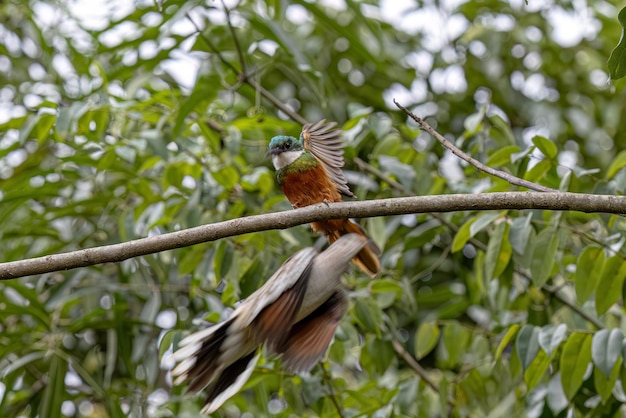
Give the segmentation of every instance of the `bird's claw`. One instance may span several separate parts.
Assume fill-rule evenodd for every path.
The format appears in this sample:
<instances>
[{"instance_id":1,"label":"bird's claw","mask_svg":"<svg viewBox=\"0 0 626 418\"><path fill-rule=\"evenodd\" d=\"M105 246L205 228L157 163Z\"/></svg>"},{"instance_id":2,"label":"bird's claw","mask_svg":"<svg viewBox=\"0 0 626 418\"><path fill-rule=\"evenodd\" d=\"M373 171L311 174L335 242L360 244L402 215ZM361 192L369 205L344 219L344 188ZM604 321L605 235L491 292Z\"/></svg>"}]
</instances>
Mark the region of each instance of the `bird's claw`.
<instances>
[{"instance_id":1,"label":"bird's claw","mask_svg":"<svg viewBox=\"0 0 626 418\"><path fill-rule=\"evenodd\" d=\"M329 200L325 198L323 201L324 204L328 207L330 207L330 202Z\"/></svg>"}]
</instances>

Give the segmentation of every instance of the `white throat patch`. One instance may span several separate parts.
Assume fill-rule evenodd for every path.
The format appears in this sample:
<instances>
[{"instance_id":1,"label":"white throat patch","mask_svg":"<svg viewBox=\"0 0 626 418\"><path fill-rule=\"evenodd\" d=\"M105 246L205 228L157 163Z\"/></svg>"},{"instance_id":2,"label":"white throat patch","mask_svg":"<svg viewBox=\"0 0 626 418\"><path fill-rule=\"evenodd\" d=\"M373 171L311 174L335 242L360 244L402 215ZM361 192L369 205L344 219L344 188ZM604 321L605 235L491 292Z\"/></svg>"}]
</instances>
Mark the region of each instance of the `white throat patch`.
<instances>
[{"instance_id":1,"label":"white throat patch","mask_svg":"<svg viewBox=\"0 0 626 418\"><path fill-rule=\"evenodd\" d=\"M289 165L298 159L304 152L304 150L297 151L286 151L272 156L272 162L276 170L279 170Z\"/></svg>"}]
</instances>

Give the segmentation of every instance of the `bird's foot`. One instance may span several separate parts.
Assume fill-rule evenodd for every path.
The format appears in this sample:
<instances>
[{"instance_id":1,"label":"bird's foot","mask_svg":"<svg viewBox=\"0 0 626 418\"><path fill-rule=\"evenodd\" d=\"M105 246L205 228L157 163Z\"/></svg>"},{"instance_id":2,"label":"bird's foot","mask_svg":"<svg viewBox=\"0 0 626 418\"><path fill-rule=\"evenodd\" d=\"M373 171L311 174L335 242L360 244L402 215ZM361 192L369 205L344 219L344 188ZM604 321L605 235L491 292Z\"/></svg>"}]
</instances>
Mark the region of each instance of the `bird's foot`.
<instances>
[{"instance_id":1,"label":"bird's foot","mask_svg":"<svg viewBox=\"0 0 626 418\"><path fill-rule=\"evenodd\" d=\"M324 204L328 207L330 207L330 202L329 200L325 198L323 201Z\"/></svg>"}]
</instances>

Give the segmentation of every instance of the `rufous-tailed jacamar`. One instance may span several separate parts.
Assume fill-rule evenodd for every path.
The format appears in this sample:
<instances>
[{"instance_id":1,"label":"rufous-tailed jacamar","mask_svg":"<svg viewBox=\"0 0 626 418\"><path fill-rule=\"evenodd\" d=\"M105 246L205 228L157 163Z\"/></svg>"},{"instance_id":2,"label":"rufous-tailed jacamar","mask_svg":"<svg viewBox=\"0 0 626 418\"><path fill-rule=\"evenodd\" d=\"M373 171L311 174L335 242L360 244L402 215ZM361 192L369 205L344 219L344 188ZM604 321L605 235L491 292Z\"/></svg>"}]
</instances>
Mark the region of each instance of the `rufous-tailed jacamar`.
<instances>
[{"instance_id":1,"label":"rufous-tailed jacamar","mask_svg":"<svg viewBox=\"0 0 626 418\"><path fill-rule=\"evenodd\" d=\"M276 136L271 139L268 152L275 168L278 182L283 192L294 208L298 208L324 202L341 202L341 195L355 197L349 188L342 169L344 165L342 131L334 128L337 123L322 120L312 124L304 125L299 139L289 136ZM363 229L352 219L336 219L327 221L313 222L311 225L313 230L325 234L331 244L341 236L350 233L354 233L367 237ZM376 275L380 268L380 250L370 239L367 245L356 256L353 261L361 270L372 277Z\"/></svg>"}]
</instances>

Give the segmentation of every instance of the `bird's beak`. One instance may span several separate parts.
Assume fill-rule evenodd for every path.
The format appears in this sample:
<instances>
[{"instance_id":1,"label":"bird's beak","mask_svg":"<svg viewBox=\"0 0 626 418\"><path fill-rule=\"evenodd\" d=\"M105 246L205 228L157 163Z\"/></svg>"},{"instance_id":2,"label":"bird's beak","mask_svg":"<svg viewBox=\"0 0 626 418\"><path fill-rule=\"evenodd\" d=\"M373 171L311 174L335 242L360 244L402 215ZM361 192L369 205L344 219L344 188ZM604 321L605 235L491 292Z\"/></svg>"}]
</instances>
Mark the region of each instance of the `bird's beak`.
<instances>
[{"instance_id":1,"label":"bird's beak","mask_svg":"<svg viewBox=\"0 0 626 418\"><path fill-rule=\"evenodd\" d=\"M278 149L276 148L271 148L266 152L265 157L265 158L270 157L274 155L278 154Z\"/></svg>"}]
</instances>

